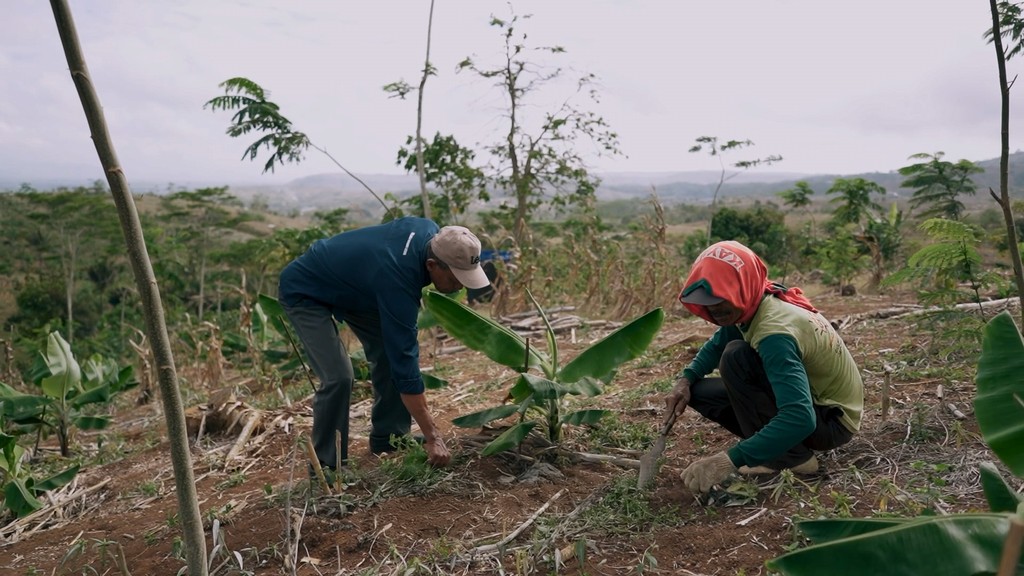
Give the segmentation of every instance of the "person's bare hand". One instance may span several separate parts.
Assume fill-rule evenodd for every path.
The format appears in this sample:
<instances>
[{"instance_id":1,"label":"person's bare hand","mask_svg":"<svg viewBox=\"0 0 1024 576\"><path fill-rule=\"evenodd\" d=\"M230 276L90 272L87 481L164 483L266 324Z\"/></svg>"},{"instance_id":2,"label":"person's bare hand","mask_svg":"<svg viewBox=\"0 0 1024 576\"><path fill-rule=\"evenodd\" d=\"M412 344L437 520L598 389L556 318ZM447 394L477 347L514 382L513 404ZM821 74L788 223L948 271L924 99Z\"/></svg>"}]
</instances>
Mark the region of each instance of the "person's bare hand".
<instances>
[{"instance_id":1,"label":"person's bare hand","mask_svg":"<svg viewBox=\"0 0 1024 576\"><path fill-rule=\"evenodd\" d=\"M443 467L448 465L451 459L451 455L444 442L442 436L436 436L432 438L425 440L423 446L427 454L427 460L430 465L438 467Z\"/></svg>"},{"instance_id":2,"label":"person's bare hand","mask_svg":"<svg viewBox=\"0 0 1024 576\"><path fill-rule=\"evenodd\" d=\"M673 414L677 416L681 415L691 400L690 383L687 378L681 377L672 391L665 396L666 410L664 422L667 423Z\"/></svg>"}]
</instances>

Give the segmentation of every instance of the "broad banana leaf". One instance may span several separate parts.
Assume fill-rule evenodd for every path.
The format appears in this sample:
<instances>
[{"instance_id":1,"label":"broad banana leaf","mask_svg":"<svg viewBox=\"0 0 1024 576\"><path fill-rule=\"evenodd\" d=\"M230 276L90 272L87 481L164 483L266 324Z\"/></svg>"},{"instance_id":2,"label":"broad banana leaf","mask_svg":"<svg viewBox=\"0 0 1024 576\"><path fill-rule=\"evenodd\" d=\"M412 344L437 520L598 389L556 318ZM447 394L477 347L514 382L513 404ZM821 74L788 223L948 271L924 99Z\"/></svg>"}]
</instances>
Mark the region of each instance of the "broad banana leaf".
<instances>
[{"instance_id":1,"label":"broad banana leaf","mask_svg":"<svg viewBox=\"0 0 1024 576\"><path fill-rule=\"evenodd\" d=\"M526 293L536 309L544 324L548 355L550 359L550 367L552 371L557 370L559 360L557 343L555 337L555 333L543 308L534 297L531 291L527 289ZM546 372L544 373L550 377L554 377L554 373Z\"/></svg>"},{"instance_id":2,"label":"broad banana leaf","mask_svg":"<svg viewBox=\"0 0 1024 576\"><path fill-rule=\"evenodd\" d=\"M1009 530L1010 518L1008 514L981 513L923 517L860 535L810 546L765 562L769 570L788 576L810 575L821 576L904 575L957 576L996 573L1003 545Z\"/></svg>"},{"instance_id":3,"label":"broad banana leaf","mask_svg":"<svg viewBox=\"0 0 1024 576\"><path fill-rule=\"evenodd\" d=\"M81 368L73 355L69 344L62 338L58 332L54 331L48 335L47 348L45 359L50 375L42 380L41 385L43 391L46 395L59 400L67 398L70 390L81 390Z\"/></svg>"},{"instance_id":4,"label":"broad banana leaf","mask_svg":"<svg viewBox=\"0 0 1024 576\"><path fill-rule=\"evenodd\" d=\"M111 397L111 389L109 384L105 384L91 389L81 394L76 395L71 400L70 404L76 408L80 408L88 404L97 403L105 403L109 401Z\"/></svg>"},{"instance_id":5,"label":"broad banana leaf","mask_svg":"<svg viewBox=\"0 0 1024 576\"><path fill-rule=\"evenodd\" d=\"M265 348L270 338L271 330L270 320L265 309L260 302L260 298L264 295L258 294L256 303L253 305L250 323L252 332L259 348ZM244 336L236 332L229 331L224 334L225 347L230 342L239 349L244 349L247 343Z\"/></svg>"},{"instance_id":6,"label":"broad banana leaf","mask_svg":"<svg viewBox=\"0 0 1024 576\"><path fill-rule=\"evenodd\" d=\"M421 373L425 388L432 390L436 390L444 388L448 385L448 381L428 373Z\"/></svg>"},{"instance_id":7,"label":"broad banana leaf","mask_svg":"<svg viewBox=\"0 0 1024 576\"><path fill-rule=\"evenodd\" d=\"M551 381L545 378L523 373L508 394L514 402L521 402L531 395L537 400L548 400L562 397L568 394L579 395L587 397L593 397L599 395L603 390L602 383L594 379L587 377L575 382L567 383Z\"/></svg>"},{"instance_id":8,"label":"broad banana leaf","mask_svg":"<svg viewBox=\"0 0 1024 576\"><path fill-rule=\"evenodd\" d=\"M1013 488L1009 486L995 465L990 462L983 462L979 465L982 487L991 512L1015 512L1020 504L1024 501L1024 497L1016 493Z\"/></svg>"},{"instance_id":9,"label":"broad banana leaf","mask_svg":"<svg viewBox=\"0 0 1024 576\"><path fill-rule=\"evenodd\" d=\"M1003 311L988 322L983 333L982 350L976 379L977 391L974 402L975 412L979 427L987 444L1003 463L1018 477L1024 477L1024 341L1009 312Z\"/></svg>"},{"instance_id":10,"label":"broad banana leaf","mask_svg":"<svg viewBox=\"0 0 1024 576\"><path fill-rule=\"evenodd\" d=\"M558 374L558 380L562 382L575 382L585 377L591 377L601 380L607 380L617 367L623 363L636 358L645 352L659 330L664 320L664 313L661 308L657 308L621 327L583 351L561 369Z\"/></svg>"},{"instance_id":11,"label":"broad banana leaf","mask_svg":"<svg viewBox=\"0 0 1024 576\"><path fill-rule=\"evenodd\" d=\"M83 392L75 395L71 398L70 403L74 408L80 408L86 405L96 403L104 404L110 401L114 395L138 386L138 381L133 378L134 367L128 366L118 371L107 373L106 377L101 380L88 380L82 388Z\"/></svg>"},{"instance_id":12,"label":"broad banana leaf","mask_svg":"<svg viewBox=\"0 0 1024 576\"><path fill-rule=\"evenodd\" d=\"M37 482L32 486L32 490L37 494L59 488L70 482L77 474L79 470L79 465L75 465L44 480Z\"/></svg>"},{"instance_id":13,"label":"broad banana leaf","mask_svg":"<svg viewBox=\"0 0 1024 576\"><path fill-rule=\"evenodd\" d=\"M481 452L481 456L489 456L507 450L514 448L519 445L537 424L537 422L520 422L507 430L486 446Z\"/></svg>"},{"instance_id":14,"label":"broad banana leaf","mask_svg":"<svg viewBox=\"0 0 1024 576\"><path fill-rule=\"evenodd\" d=\"M490 319L483 316L466 306L440 293L431 291L427 293L424 300L426 307L434 316L440 325L453 337L464 345L485 355L493 361L518 371L523 372L532 367L544 368L548 360L533 347L529 347L529 359L527 359L527 343L522 337L510 329Z\"/></svg>"},{"instance_id":15,"label":"broad banana leaf","mask_svg":"<svg viewBox=\"0 0 1024 576\"><path fill-rule=\"evenodd\" d=\"M509 395L514 402L518 403L533 395L535 400L549 400L559 398L572 391L569 388L560 383L538 376L526 373L521 373L515 384L509 392Z\"/></svg>"},{"instance_id":16,"label":"broad banana leaf","mask_svg":"<svg viewBox=\"0 0 1024 576\"><path fill-rule=\"evenodd\" d=\"M262 293L258 295L257 306L260 307L270 323L280 334L287 336L289 333L286 316L283 308L277 299Z\"/></svg>"},{"instance_id":17,"label":"broad banana leaf","mask_svg":"<svg viewBox=\"0 0 1024 576\"><path fill-rule=\"evenodd\" d=\"M599 395L603 392L603 383L595 378L585 377L577 381L569 384L565 384L566 389L572 394L579 395L586 397L593 397Z\"/></svg>"},{"instance_id":18,"label":"broad banana leaf","mask_svg":"<svg viewBox=\"0 0 1024 576\"><path fill-rule=\"evenodd\" d=\"M20 424L24 424L28 420L34 421L53 403L51 398L44 396L38 396L21 393L6 384L0 383L0 415Z\"/></svg>"},{"instance_id":19,"label":"broad banana leaf","mask_svg":"<svg viewBox=\"0 0 1024 576\"><path fill-rule=\"evenodd\" d=\"M17 438L13 436L6 434L0 428L0 454L2 454L4 449L5 449L9 446L14 446L16 442ZM0 459L0 466L3 466L3 459ZM0 419L0 424L2 424L2 419Z\"/></svg>"},{"instance_id":20,"label":"broad banana leaf","mask_svg":"<svg viewBox=\"0 0 1024 576\"><path fill-rule=\"evenodd\" d=\"M111 371L116 371L117 367L115 362L106 360L97 355L94 355L84 361L81 365L82 374L85 381L97 383L104 381L108 376Z\"/></svg>"},{"instance_id":21,"label":"broad banana leaf","mask_svg":"<svg viewBox=\"0 0 1024 576\"><path fill-rule=\"evenodd\" d=\"M430 310L424 307L419 310L417 321L417 327L421 330L429 329L440 325L439 324L436 318ZM422 292L421 299L424 299L431 290L428 288L424 288Z\"/></svg>"},{"instance_id":22,"label":"broad banana leaf","mask_svg":"<svg viewBox=\"0 0 1024 576\"><path fill-rule=\"evenodd\" d=\"M0 434L0 452L3 456L0 460L0 468L8 478L16 478L21 476L21 463L24 452L24 448L16 444L16 437Z\"/></svg>"},{"instance_id":23,"label":"broad banana leaf","mask_svg":"<svg viewBox=\"0 0 1024 576\"><path fill-rule=\"evenodd\" d=\"M75 426L83 430L101 430L106 428L110 425L111 417L109 416L79 416L74 419Z\"/></svg>"},{"instance_id":24,"label":"broad banana leaf","mask_svg":"<svg viewBox=\"0 0 1024 576\"><path fill-rule=\"evenodd\" d=\"M587 409L574 412L562 417L561 424L578 425L591 424L595 424L602 418L610 412L608 410L600 409Z\"/></svg>"},{"instance_id":25,"label":"broad banana leaf","mask_svg":"<svg viewBox=\"0 0 1024 576\"><path fill-rule=\"evenodd\" d=\"M516 405L508 404L475 412L458 417L452 420L453 425L465 428L478 428L492 421L510 416L518 411L519 407Z\"/></svg>"},{"instance_id":26,"label":"broad banana leaf","mask_svg":"<svg viewBox=\"0 0 1024 576\"><path fill-rule=\"evenodd\" d=\"M4 495L4 505L12 511L19 518L24 516L42 507L42 503L33 495L31 490L27 487L25 481L21 479L13 479L6 484L3 489Z\"/></svg>"},{"instance_id":27,"label":"broad banana leaf","mask_svg":"<svg viewBox=\"0 0 1024 576\"><path fill-rule=\"evenodd\" d=\"M905 523L915 518L895 518L869 518L855 519L831 518L802 521L797 523L797 528L815 544L821 544L849 537L857 536Z\"/></svg>"}]
</instances>

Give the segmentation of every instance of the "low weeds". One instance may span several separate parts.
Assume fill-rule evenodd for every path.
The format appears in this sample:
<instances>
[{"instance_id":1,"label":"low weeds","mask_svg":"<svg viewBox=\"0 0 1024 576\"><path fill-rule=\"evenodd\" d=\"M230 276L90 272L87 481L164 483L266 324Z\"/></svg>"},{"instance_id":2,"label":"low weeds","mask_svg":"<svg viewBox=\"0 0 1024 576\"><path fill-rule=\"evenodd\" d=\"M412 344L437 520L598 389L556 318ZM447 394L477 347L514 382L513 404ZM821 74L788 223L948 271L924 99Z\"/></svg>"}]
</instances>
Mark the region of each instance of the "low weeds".
<instances>
[{"instance_id":1,"label":"low weeds","mask_svg":"<svg viewBox=\"0 0 1024 576\"><path fill-rule=\"evenodd\" d=\"M103 539L76 539L70 546L53 573L60 576L70 576L74 574L119 574L123 576L131 576L125 554L121 545L118 541Z\"/></svg>"},{"instance_id":2,"label":"low weeds","mask_svg":"<svg viewBox=\"0 0 1024 576\"><path fill-rule=\"evenodd\" d=\"M606 449L616 449L630 451L640 451L647 450L654 440L655 434L649 423L623 419L617 412L611 412L598 423L588 427L583 438L588 446L595 446L597 450Z\"/></svg>"},{"instance_id":3,"label":"low weeds","mask_svg":"<svg viewBox=\"0 0 1024 576\"><path fill-rule=\"evenodd\" d=\"M448 470L431 466L427 461L427 453L418 441L408 437L392 438L392 444L395 448L395 452L382 457L377 470L384 480L397 486L402 494L415 494L427 492L451 474Z\"/></svg>"},{"instance_id":4,"label":"low weeds","mask_svg":"<svg viewBox=\"0 0 1024 576\"><path fill-rule=\"evenodd\" d=\"M640 405L646 405L650 403L652 397L659 397L671 390L674 385L674 379L670 378L659 378L644 383L638 386L626 389L621 389L614 392L610 395L616 398L620 405L625 408ZM660 409L661 405L656 407Z\"/></svg>"},{"instance_id":5,"label":"low weeds","mask_svg":"<svg viewBox=\"0 0 1024 576\"><path fill-rule=\"evenodd\" d=\"M209 576L250 576L256 573L252 570L246 568L246 562L241 552L233 550L229 547L226 538L226 534L218 519L213 519L211 529L211 538L213 547L209 555ZM179 575L184 574L183 570L179 571Z\"/></svg>"},{"instance_id":6,"label":"low weeds","mask_svg":"<svg viewBox=\"0 0 1024 576\"><path fill-rule=\"evenodd\" d=\"M660 507L652 504L649 492L637 488L635 474L620 474L612 479L601 492L597 501L579 516L580 532L592 530L607 535L634 535L641 534L655 527L668 527L678 525L680 517L672 507Z\"/></svg>"}]
</instances>

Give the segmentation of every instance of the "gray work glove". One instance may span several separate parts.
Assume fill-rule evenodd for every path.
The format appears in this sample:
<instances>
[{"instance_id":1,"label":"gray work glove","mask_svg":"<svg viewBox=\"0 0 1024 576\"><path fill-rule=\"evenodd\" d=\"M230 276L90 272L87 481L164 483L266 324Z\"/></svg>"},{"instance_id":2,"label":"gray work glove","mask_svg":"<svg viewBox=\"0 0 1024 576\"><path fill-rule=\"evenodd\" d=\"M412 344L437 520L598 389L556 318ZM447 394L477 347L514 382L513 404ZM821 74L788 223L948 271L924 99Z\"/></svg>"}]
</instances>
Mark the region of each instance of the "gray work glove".
<instances>
[{"instance_id":1,"label":"gray work glove","mask_svg":"<svg viewBox=\"0 0 1024 576\"><path fill-rule=\"evenodd\" d=\"M692 463L682 472L681 477L685 486L693 492L706 493L715 485L725 480L736 469L727 453L723 451L709 457L698 460Z\"/></svg>"}]
</instances>

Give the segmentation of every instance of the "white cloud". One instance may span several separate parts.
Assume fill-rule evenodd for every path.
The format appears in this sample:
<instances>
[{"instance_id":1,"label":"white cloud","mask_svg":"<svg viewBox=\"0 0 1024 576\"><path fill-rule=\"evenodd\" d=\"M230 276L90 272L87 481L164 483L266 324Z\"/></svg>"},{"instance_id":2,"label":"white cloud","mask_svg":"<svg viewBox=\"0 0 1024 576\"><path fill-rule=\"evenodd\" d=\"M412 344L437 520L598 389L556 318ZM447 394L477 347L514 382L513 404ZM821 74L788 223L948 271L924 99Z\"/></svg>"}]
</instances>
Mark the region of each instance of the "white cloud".
<instances>
[{"instance_id":1,"label":"white cloud","mask_svg":"<svg viewBox=\"0 0 1024 576\"><path fill-rule=\"evenodd\" d=\"M912 153L944 150L950 158L987 159L999 151L999 102L994 52L981 36L991 19L987 4L948 0L867 0L852 4L804 0L709 2L666 0L522 0L513 3L518 15L534 14L520 25L532 45L562 45L568 53L557 60L579 72L593 72L600 78L601 105L594 108L620 135L626 158L592 162L601 171L660 171L706 169L714 160L685 152L700 135L752 139L754 155L781 154L787 159L776 170L843 173L897 169ZM423 64L428 3L387 1L352 3L333 0L181 0L174 2L109 1L71 3L84 51L123 165L130 177L152 180L280 181L336 168L315 152L301 166L288 166L272 177L260 176L261 164L238 160L247 143L223 135L231 115L201 109L226 78L243 75L263 85L296 125L356 173L396 173L395 153L416 126L415 100L389 100L380 87L399 78L416 84ZM87 166L93 178L100 170L47 2L11 0L0 28L0 175L68 174ZM502 48L498 29L488 26L489 16L508 17L506 2L474 0L437 1L430 58L439 73L427 83L424 131L454 133L465 146L493 140L501 135L501 97L477 77L455 73L455 64L467 55L492 64Z\"/></svg>"}]
</instances>

